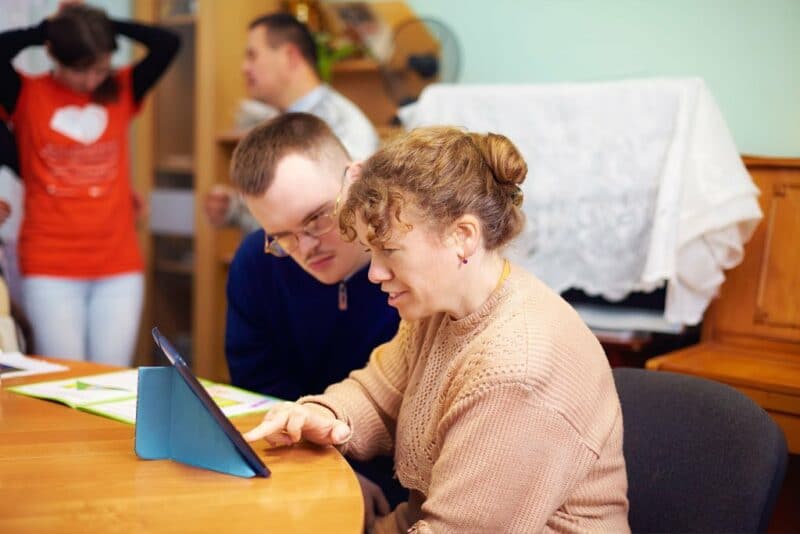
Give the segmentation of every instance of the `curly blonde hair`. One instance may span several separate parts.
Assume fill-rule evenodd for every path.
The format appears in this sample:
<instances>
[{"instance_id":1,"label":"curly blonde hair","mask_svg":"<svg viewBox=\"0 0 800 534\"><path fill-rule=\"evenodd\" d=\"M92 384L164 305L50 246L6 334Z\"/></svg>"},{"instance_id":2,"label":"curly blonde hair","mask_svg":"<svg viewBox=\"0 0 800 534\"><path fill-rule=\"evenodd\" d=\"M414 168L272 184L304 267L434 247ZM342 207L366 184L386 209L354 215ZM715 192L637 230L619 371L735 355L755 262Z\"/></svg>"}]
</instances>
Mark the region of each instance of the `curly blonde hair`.
<instances>
[{"instance_id":1,"label":"curly blonde hair","mask_svg":"<svg viewBox=\"0 0 800 534\"><path fill-rule=\"evenodd\" d=\"M519 186L526 178L527 165L514 144L503 135L470 133L454 127L429 127L416 129L389 142L364 163L361 177L350 188L347 199L340 212L339 224L343 237L351 242L356 237L355 224L357 215L366 223L368 242L377 247L391 240L393 230L408 231L412 227L401 219L401 212L410 203L433 228L442 231L462 215L471 214L481 221L485 250L501 248L521 232L525 219L521 209L522 193Z\"/></svg>"}]
</instances>

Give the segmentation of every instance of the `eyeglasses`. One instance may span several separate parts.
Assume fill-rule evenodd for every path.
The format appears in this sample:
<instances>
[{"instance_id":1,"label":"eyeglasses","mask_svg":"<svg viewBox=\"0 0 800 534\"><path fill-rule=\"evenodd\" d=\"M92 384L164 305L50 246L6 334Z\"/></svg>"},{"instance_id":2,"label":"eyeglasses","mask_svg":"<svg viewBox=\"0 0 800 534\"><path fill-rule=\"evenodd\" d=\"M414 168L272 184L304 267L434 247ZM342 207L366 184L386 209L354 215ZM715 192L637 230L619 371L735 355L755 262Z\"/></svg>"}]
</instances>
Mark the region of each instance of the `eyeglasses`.
<instances>
[{"instance_id":1,"label":"eyeglasses","mask_svg":"<svg viewBox=\"0 0 800 534\"><path fill-rule=\"evenodd\" d=\"M336 224L336 219L339 209L345 180L349 166L343 172L340 189L332 208L321 212L306 221L300 232L289 232L273 238L268 235L265 236L264 252L279 257L285 257L295 251L299 246L299 234L304 234L311 237L319 237L331 231Z\"/></svg>"}]
</instances>

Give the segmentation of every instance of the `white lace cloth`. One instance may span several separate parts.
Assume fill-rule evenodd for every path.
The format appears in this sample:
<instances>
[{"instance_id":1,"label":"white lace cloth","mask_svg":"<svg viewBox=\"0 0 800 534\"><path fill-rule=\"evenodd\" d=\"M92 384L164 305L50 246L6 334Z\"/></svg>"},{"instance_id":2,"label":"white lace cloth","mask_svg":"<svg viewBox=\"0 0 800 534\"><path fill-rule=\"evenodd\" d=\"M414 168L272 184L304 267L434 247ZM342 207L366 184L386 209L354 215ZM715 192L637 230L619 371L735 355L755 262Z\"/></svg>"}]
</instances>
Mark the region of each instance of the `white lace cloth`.
<instances>
[{"instance_id":1,"label":"white lace cloth","mask_svg":"<svg viewBox=\"0 0 800 534\"><path fill-rule=\"evenodd\" d=\"M599 83L534 85L430 85L417 102L399 111L405 128L439 124L458 125L474 131L503 133L517 145L528 163L529 173L523 187L527 228L511 247L510 256L534 272L557 292L573 287L615 301L633 291L650 291L667 283L667 297L664 317L669 323L697 324L724 279L723 271L741 262L744 246L762 215L757 202L758 191L744 167L721 113L702 79L656 79Z\"/></svg>"}]
</instances>

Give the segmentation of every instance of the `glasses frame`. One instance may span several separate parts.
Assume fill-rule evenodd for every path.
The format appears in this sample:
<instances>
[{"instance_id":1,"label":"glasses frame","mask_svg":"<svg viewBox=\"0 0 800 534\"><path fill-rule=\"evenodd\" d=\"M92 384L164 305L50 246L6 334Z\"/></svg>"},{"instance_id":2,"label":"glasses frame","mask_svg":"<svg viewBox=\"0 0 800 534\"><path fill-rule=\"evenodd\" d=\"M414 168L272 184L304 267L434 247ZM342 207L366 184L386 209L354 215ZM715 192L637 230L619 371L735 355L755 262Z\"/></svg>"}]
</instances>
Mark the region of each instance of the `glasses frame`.
<instances>
[{"instance_id":1,"label":"glasses frame","mask_svg":"<svg viewBox=\"0 0 800 534\"><path fill-rule=\"evenodd\" d=\"M269 235L265 234L264 254L269 254L281 258L287 257L296 250L299 245L300 238L298 234L304 234L310 237L318 238L330 232L336 225L335 219L338 214L348 171L350 166L348 164L343 172L339 191L334 202L333 208L319 213L307 221L299 232L288 232L280 238L273 238ZM325 216L332 217L330 226L323 230L312 230L311 227L319 218ZM294 243L291 247L286 247L279 244L278 240L284 238L292 237Z\"/></svg>"}]
</instances>

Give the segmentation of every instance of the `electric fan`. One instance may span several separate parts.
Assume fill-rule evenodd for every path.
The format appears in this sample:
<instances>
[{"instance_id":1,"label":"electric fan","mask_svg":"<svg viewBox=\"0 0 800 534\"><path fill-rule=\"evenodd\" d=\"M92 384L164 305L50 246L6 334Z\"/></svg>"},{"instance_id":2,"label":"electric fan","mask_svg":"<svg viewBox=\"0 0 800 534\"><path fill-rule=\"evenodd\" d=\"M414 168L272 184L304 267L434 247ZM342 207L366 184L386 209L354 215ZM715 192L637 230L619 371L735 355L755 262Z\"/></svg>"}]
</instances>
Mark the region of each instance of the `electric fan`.
<instances>
[{"instance_id":1,"label":"electric fan","mask_svg":"<svg viewBox=\"0 0 800 534\"><path fill-rule=\"evenodd\" d=\"M431 83L453 83L458 81L461 63L461 52L459 43L453 31L439 20L428 18L414 18L400 23L395 26L392 36L392 41L385 52L378 57L384 82L389 96L399 107L415 101L425 86Z\"/></svg>"}]
</instances>

